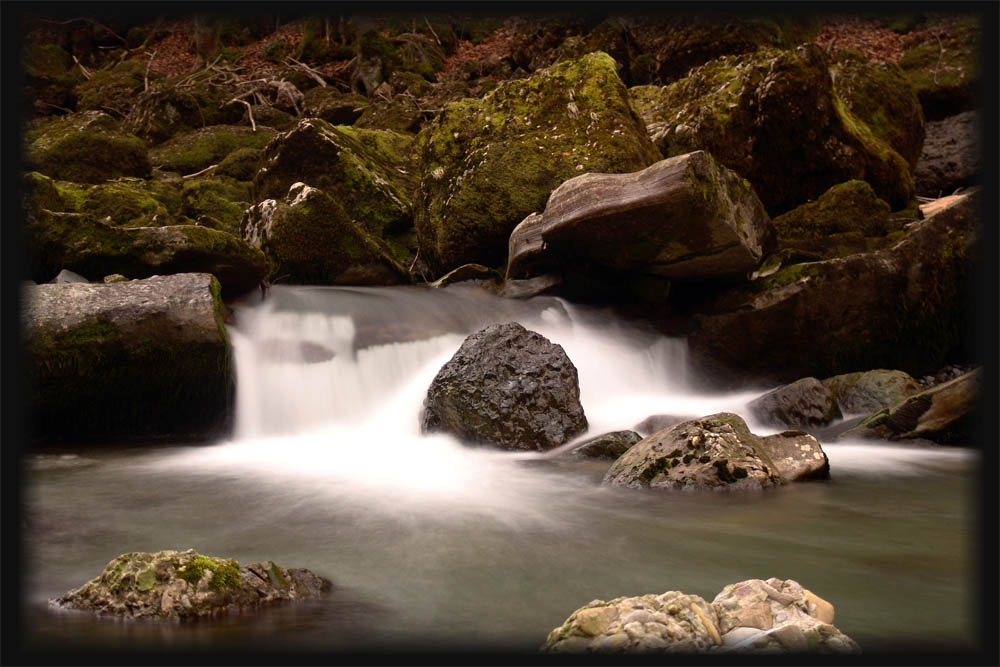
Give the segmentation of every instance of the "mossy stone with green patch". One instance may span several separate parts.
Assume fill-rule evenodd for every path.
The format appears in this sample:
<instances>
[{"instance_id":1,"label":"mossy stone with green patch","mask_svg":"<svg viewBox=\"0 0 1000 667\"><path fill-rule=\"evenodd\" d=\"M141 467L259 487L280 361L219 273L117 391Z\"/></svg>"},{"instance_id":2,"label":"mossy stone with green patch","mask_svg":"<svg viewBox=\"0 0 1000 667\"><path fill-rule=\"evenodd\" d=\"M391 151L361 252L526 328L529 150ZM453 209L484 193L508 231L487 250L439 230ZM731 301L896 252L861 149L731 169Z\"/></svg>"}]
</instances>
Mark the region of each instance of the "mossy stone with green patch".
<instances>
[{"instance_id":1,"label":"mossy stone with green patch","mask_svg":"<svg viewBox=\"0 0 1000 667\"><path fill-rule=\"evenodd\" d=\"M418 103L411 96L401 95L396 95L388 99L376 96L367 103L360 116L354 123L355 127L375 130L380 129L390 130L398 133L411 134L417 133L426 114L422 110Z\"/></svg>"},{"instance_id":2,"label":"mossy stone with green patch","mask_svg":"<svg viewBox=\"0 0 1000 667\"><path fill-rule=\"evenodd\" d=\"M78 85L78 110L100 110L106 107L114 108L125 114L135 99L136 95L145 89L146 81L150 79L156 80L159 76L153 71L147 71L145 63L137 59L129 59L108 70L95 71L91 78Z\"/></svg>"},{"instance_id":3,"label":"mossy stone with green patch","mask_svg":"<svg viewBox=\"0 0 1000 667\"><path fill-rule=\"evenodd\" d=\"M53 179L37 172L26 172L22 178L22 207L28 216L36 215L40 210L59 211L67 211L67 206L55 184Z\"/></svg>"},{"instance_id":4,"label":"mossy stone with green patch","mask_svg":"<svg viewBox=\"0 0 1000 667\"><path fill-rule=\"evenodd\" d=\"M830 69L835 93L843 99L850 112L869 127L875 137L885 142L905 159L912 173L919 158L925 135L923 112L918 98L902 70L894 63L871 63L866 58L841 52Z\"/></svg>"},{"instance_id":5,"label":"mossy stone with green patch","mask_svg":"<svg viewBox=\"0 0 1000 667\"><path fill-rule=\"evenodd\" d=\"M255 131L248 127L229 125L217 125L197 129L178 134L150 151L150 159L159 169L186 174L194 173L214 164L218 164L234 150L246 148L263 149L277 133L272 128L260 127Z\"/></svg>"},{"instance_id":6,"label":"mossy stone with green patch","mask_svg":"<svg viewBox=\"0 0 1000 667\"><path fill-rule=\"evenodd\" d=\"M147 144L136 136L120 131L117 121L102 112L88 111L56 118L25 134L25 167L56 179L84 183L100 183L110 179L125 176L145 178L152 174Z\"/></svg>"},{"instance_id":7,"label":"mossy stone with green patch","mask_svg":"<svg viewBox=\"0 0 1000 667\"><path fill-rule=\"evenodd\" d=\"M230 152L220 163L213 175L229 177L238 181L251 182L261 162L264 153L263 149L249 148L240 148Z\"/></svg>"},{"instance_id":8,"label":"mossy stone with green patch","mask_svg":"<svg viewBox=\"0 0 1000 667\"><path fill-rule=\"evenodd\" d=\"M124 128L156 145L179 133L208 126L239 123L246 112L245 105L230 102L239 92L234 88L216 83L208 79L212 74L209 69L195 76L165 78L151 83L149 89L137 94L123 122Z\"/></svg>"},{"instance_id":9,"label":"mossy stone with green patch","mask_svg":"<svg viewBox=\"0 0 1000 667\"><path fill-rule=\"evenodd\" d=\"M857 117L834 89L824 51L811 43L786 52L766 47L742 56L724 56L692 70L687 77L665 87L639 86L629 92L657 147L668 157L701 149L710 152L716 159L751 182L772 217L815 198L837 183L855 179L868 181L880 198L901 209L913 197L913 182L906 160Z\"/></svg>"},{"instance_id":10,"label":"mossy stone with green patch","mask_svg":"<svg viewBox=\"0 0 1000 667\"><path fill-rule=\"evenodd\" d=\"M524 79L505 82L482 98L449 103L417 139L422 162L416 221L422 257L438 275L468 262L500 268L505 263L508 238L514 227L530 213L542 210L551 191L563 182L584 172L621 173L641 170L659 159L628 99L626 88L616 73L616 63L609 55L597 52L574 61L561 62Z\"/></svg>"},{"instance_id":11,"label":"mossy stone with green patch","mask_svg":"<svg viewBox=\"0 0 1000 667\"><path fill-rule=\"evenodd\" d=\"M365 96L352 93L346 93L329 86L325 87L315 87L305 92L303 102L306 115L324 120L334 125L351 125L360 117L364 109L371 102Z\"/></svg>"},{"instance_id":12,"label":"mossy stone with green patch","mask_svg":"<svg viewBox=\"0 0 1000 667\"><path fill-rule=\"evenodd\" d=\"M859 232L865 236L883 236L886 232L886 225L890 212L889 205L877 197L869 184L863 181L853 180L834 186L821 195L817 201L804 204L776 218L772 221L779 238L816 238L844 232Z\"/></svg>"},{"instance_id":13,"label":"mossy stone with green patch","mask_svg":"<svg viewBox=\"0 0 1000 667\"><path fill-rule=\"evenodd\" d=\"M899 61L899 65L919 98L927 121L937 121L949 116L975 108L979 105L978 93L981 75L982 17L976 14L966 15L949 16L935 31L940 37L940 42L931 32L919 43L905 52Z\"/></svg>"},{"instance_id":14,"label":"mossy stone with green patch","mask_svg":"<svg viewBox=\"0 0 1000 667\"><path fill-rule=\"evenodd\" d=\"M180 211L182 215L197 223L227 232L237 237L240 237L240 225L245 211L251 204L251 195L249 183L235 181L227 177L194 179L184 183L180 192L181 206Z\"/></svg>"}]
</instances>

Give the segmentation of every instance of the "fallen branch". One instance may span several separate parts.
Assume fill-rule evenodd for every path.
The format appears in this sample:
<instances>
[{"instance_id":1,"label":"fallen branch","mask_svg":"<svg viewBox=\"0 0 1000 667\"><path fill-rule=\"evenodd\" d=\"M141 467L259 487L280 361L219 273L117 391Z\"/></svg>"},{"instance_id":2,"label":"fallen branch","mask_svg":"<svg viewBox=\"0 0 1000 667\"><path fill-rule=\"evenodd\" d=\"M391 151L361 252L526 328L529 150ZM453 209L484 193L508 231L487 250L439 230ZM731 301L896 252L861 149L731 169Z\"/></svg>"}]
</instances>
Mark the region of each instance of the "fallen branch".
<instances>
[{"instance_id":1,"label":"fallen branch","mask_svg":"<svg viewBox=\"0 0 1000 667\"><path fill-rule=\"evenodd\" d=\"M73 113L71 110L54 104L49 103L39 100L35 100L35 105L43 105L49 107L54 108L67 113Z\"/></svg>"},{"instance_id":2,"label":"fallen branch","mask_svg":"<svg viewBox=\"0 0 1000 667\"><path fill-rule=\"evenodd\" d=\"M144 74L144 92L148 91L149 87L149 81L148 76L151 64L156 55L156 51L154 51L149 55L149 59L146 66Z\"/></svg>"},{"instance_id":3,"label":"fallen branch","mask_svg":"<svg viewBox=\"0 0 1000 667\"><path fill-rule=\"evenodd\" d=\"M80 62L74 54L72 57L74 62L78 65L81 71L87 80L92 79L92 73L87 70Z\"/></svg>"},{"instance_id":4,"label":"fallen branch","mask_svg":"<svg viewBox=\"0 0 1000 667\"><path fill-rule=\"evenodd\" d=\"M442 42L437 34L434 30L425 15L424 20L431 32L433 34L438 45L441 46Z\"/></svg>"},{"instance_id":5,"label":"fallen branch","mask_svg":"<svg viewBox=\"0 0 1000 667\"><path fill-rule=\"evenodd\" d=\"M292 68L303 72L311 77L319 83L321 87L327 87L327 83L320 74L320 73L301 62L290 56L286 56L286 61L293 63L291 66Z\"/></svg>"},{"instance_id":6,"label":"fallen branch","mask_svg":"<svg viewBox=\"0 0 1000 667\"><path fill-rule=\"evenodd\" d=\"M202 170L192 174L182 176L183 179L187 179L196 177L201 175L209 171L216 169L220 165L216 164L208 167Z\"/></svg>"}]
</instances>

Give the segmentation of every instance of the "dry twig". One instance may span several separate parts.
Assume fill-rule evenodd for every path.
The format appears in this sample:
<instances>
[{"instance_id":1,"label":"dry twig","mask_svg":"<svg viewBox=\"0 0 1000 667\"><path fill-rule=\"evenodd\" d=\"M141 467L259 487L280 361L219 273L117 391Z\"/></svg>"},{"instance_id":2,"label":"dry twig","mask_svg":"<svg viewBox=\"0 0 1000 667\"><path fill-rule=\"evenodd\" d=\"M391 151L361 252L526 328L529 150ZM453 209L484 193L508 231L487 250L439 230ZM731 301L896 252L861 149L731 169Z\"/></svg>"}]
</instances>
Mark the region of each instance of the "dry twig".
<instances>
[{"instance_id":1,"label":"dry twig","mask_svg":"<svg viewBox=\"0 0 1000 667\"><path fill-rule=\"evenodd\" d=\"M190 174L182 176L183 179L187 179L196 177L201 175L209 171L216 169L220 165L216 164L208 167L195 173Z\"/></svg>"},{"instance_id":2,"label":"dry twig","mask_svg":"<svg viewBox=\"0 0 1000 667\"><path fill-rule=\"evenodd\" d=\"M92 79L92 73L87 70L80 62L74 54L72 57L75 64L78 65L81 71L87 80Z\"/></svg>"}]
</instances>

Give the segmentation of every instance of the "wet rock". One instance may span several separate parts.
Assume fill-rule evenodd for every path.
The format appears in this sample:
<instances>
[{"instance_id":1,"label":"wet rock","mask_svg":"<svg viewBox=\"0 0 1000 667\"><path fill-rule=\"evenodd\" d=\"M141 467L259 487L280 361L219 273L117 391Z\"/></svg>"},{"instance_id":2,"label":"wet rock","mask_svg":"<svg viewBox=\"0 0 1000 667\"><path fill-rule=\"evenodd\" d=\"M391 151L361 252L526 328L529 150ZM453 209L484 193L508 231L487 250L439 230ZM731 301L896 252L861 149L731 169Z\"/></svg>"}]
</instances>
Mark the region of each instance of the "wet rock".
<instances>
[{"instance_id":1,"label":"wet rock","mask_svg":"<svg viewBox=\"0 0 1000 667\"><path fill-rule=\"evenodd\" d=\"M528 279L520 280L507 279L504 283L500 295L506 298L524 299L556 292L563 283L562 277L553 273L548 273Z\"/></svg>"},{"instance_id":2,"label":"wet rock","mask_svg":"<svg viewBox=\"0 0 1000 667\"><path fill-rule=\"evenodd\" d=\"M902 371L878 369L876 370L834 376L823 380L823 384L835 398L842 412L849 414L871 414L888 407L920 391L920 385L908 374Z\"/></svg>"},{"instance_id":3,"label":"wet rock","mask_svg":"<svg viewBox=\"0 0 1000 667\"><path fill-rule=\"evenodd\" d=\"M782 484L783 480L776 466L764 451L758 448L758 437L751 433L742 419L736 414L720 413L698 419L684 422L656 432L634 445L613 464L604 477L603 484L625 486L631 488L735 490L757 490Z\"/></svg>"},{"instance_id":4,"label":"wet rock","mask_svg":"<svg viewBox=\"0 0 1000 667\"><path fill-rule=\"evenodd\" d=\"M450 361L443 366L429 387L421 418L422 429L426 432L446 431L467 442L514 450L546 450L565 443L586 429L587 423L580 401L577 370L560 346L514 322L490 326L468 337Z\"/></svg>"},{"instance_id":5,"label":"wet rock","mask_svg":"<svg viewBox=\"0 0 1000 667\"><path fill-rule=\"evenodd\" d=\"M907 161L854 114L833 86L826 56L821 48L811 43L786 52L766 47L742 56L724 56L692 70L687 77L664 87L641 86L630 89L630 95L654 142L666 158L702 149L750 182L769 214L775 216L816 198L835 184L855 179L868 181L878 196L897 210L906 206L913 196L913 185Z\"/></svg>"},{"instance_id":6,"label":"wet rock","mask_svg":"<svg viewBox=\"0 0 1000 667\"><path fill-rule=\"evenodd\" d=\"M979 227L979 195L971 192L929 218L911 224L900 241L882 250L822 261L793 264L726 293L695 318L697 329L689 339L691 355L708 384L730 386L750 381L788 382L809 375L824 377L878 367L896 368L915 375L937 368L966 341L967 292L975 261L974 251Z\"/></svg>"},{"instance_id":7,"label":"wet rock","mask_svg":"<svg viewBox=\"0 0 1000 667\"><path fill-rule=\"evenodd\" d=\"M256 288L266 272L266 260L260 251L242 240L224 232L193 225L120 229L95 221L88 214L41 212L25 226L25 239L29 257L27 268L30 275L38 282L45 282L65 267L93 281L100 280L106 275L119 273L131 278L144 278L155 275L198 272L211 273L220 281L225 298L235 297Z\"/></svg>"},{"instance_id":8,"label":"wet rock","mask_svg":"<svg viewBox=\"0 0 1000 667\"><path fill-rule=\"evenodd\" d=\"M101 575L80 587L50 601L51 606L145 620L171 619L182 620L251 611L259 606L316 597L332 588L330 581L302 568L285 568L270 561L241 565L236 560L210 557L190 549L186 551L133 552L124 554L108 563Z\"/></svg>"},{"instance_id":9,"label":"wet rock","mask_svg":"<svg viewBox=\"0 0 1000 667\"><path fill-rule=\"evenodd\" d=\"M759 438L757 450L763 450L774 464L782 477L788 482L813 479L824 479L829 477L829 461L818 440L810 434L795 429L777 434Z\"/></svg>"},{"instance_id":10,"label":"wet rock","mask_svg":"<svg viewBox=\"0 0 1000 667\"><path fill-rule=\"evenodd\" d=\"M904 399L864 420L857 426L843 433L841 439L859 438L874 439L909 439L920 438L946 444L969 444L976 429L976 419L982 375L982 369L977 369Z\"/></svg>"},{"instance_id":11,"label":"wet rock","mask_svg":"<svg viewBox=\"0 0 1000 667\"><path fill-rule=\"evenodd\" d=\"M731 171L717 164L707 153L700 151L663 160L641 171L625 174L588 173L568 180L553 191L540 219L530 217L519 224L510 237L511 263L516 267L531 261L561 268L593 267L600 270L650 275L679 280L706 280L742 277L759 264L769 231L769 219L749 184Z\"/></svg>"},{"instance_id":12,"label":"wet rock","mask_svg":"<svg viewBox=\"0 0 1000 667\"><path fill-rule=\"evenodd\" d=\"M618 431L604 434L589 440L574 448L572 453L590 458L594 458L615 460L623 454L633 445L641 440L642 436L634 431Z\"/></svg>"},{"instance_id":13,"label":"wet rock","mask_svg":"<svg viewBox=\"0 0 1000 667\"><path fill-rule=\"evenodd\" d=\"M503 267L511 230L531 212L542 210L553 188L582 172L625 173L643 169L659 159L629 103L626 88L618 77L613 59L599 51L537 72L529 78L503 82L481 99L467 99L448 104L417 138L423 166L416 209L416 225L422 256L438 275L464 263L478 263L493 267Z\"/></svg>"},{"instance_id":14,"label":"wet rock","mask_svg":"<svg viewBox=\"0 0 1000 667\"><path fill-rule=\"evenodd\" d=\"M541 650L548 653L607 653L628 654L651 653L721 654L728 653L861 653L858 644L833 626L832 606L794 581L771 578L766 581L750 580L726 586L710 604L699 596L670 591L662 594L615 598L609 601L595 600L577 610L559 627L550 632Z\"/></svg>"},{"instance_id":15,"label":"wet rock","mask_svg":"<svg viewBox=\"0 0 1000 667\"><path fill-rule=\"evenodd\" d=\"M152 173L147 145L139 138L121 130L118 121L103 112L87 111L57 118L36 129L25 132L24 139L26 144L24 156L25 167L56 179L84 183L100 183L110 179L124 176L146 178Z\"/></svg>"},{"instance_id":16,"label":"wet rock","mask_svg":"<svg viewBox=\"0 0 1000 667\"><path fill-rule=\"evenodd\" d=\"M880 236L886 233L890 209L889 205L877 197L869 184L863 181L853 180L832 187L820 196L817 201L804 204L775 218L772 223L779 238L786 239L821 238L840 233L858 232L863 236Z\"/></svg>"},{"instance_id":17,"label":"wet rock","mask_svg":"<svg viewBox=\"0 0 1000 667\"><path fill-rule=\"evenodd\" d=\"M387 244L357 224L338 201L323 191L301 183L294 183L282 201L268 199L248 209L242 223L242 235L247 242L263 251L270 265L269 280L302 284L389 285L409 281L408 272L393 256Z\"/></svg>"},{"instance_id":18,"label":"wet rock","mask_svg":"<svg viewBox=\"0 0 1000 667\"><path fill-rule=\"evenodd\" d=\"M634 426L634 429L639 432L649 434L688 420L697 418L693 416L682 416L663 414L658 414L646 418Z\"/></svg>"},{"instance_id":19,"label":"wet rock","mask_svg":"<svg viewBox=\"0 0 1000 667\"><path fill-rule=\"evenodd\" d=\"M932 197L951 194L958 188L975 183L979 177L982 161L981 148L980 115L978 111L968 111L927 124L927 136L914 174L917 194Z\"/></svg>"},{"instance_id":20,"label":"wet rock","mask_svg":"<svg viewBox=\"0 0 1000 667\"><path fill-rule=\"evenodd\" d=\"M747 407L759 421L771 426L788 427L805 427L826 426L832 421L842 417L836 399L818 379L810 377L801 379L771 391L750 402Z\"/></svg>"},{"instance_id":21,"label":"wet rock","mask_svg":"<svg viewBox=\"0 0 1000 667\"><path fill-rule=\"evenodd\" d=\"M29 394L26 401L32 417L33 435L40 439L134 437L170 434L206 434L218 431L228 423L233 386L230 352L223 320L225 314L218 283L212 275L191 273L114 283L70 283L27 286L23 288L21 323L25 344Z\"/></svg>"}]
</instances>

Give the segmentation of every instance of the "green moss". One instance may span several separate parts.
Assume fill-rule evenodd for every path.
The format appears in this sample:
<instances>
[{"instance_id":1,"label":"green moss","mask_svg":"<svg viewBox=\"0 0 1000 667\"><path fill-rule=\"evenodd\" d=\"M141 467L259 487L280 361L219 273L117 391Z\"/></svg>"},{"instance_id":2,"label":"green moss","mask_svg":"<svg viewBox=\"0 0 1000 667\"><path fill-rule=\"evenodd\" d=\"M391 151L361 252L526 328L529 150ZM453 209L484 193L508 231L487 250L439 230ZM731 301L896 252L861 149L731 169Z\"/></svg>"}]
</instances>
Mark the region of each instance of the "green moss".
<instances>
[{"instance_id":1,"label":"green moss","mask_svg":"<svg viewBox=\"0 0 1000 667\"><path fill-rule=\"evenodd\" d=\"M904 53L899 64L919 98L927 120L936 120L978 106L977 92L981 75L981 50L982 30L981 17L974 15L953 15L935 23L933 34L929 30L924 40ZM940 43L934 35L940 35Z\"/></svg>"},{"instance_id":2,"label":"green moss","mask_svg":"<svg viewBox=\"0 0 1000 667\"><path fill-rule=\"evenodd\" d=\"M204 576L205 571L211 571L213 575L208 585L210 590L217 592L223 592L227 590L239 590L241 587L239 563L234 560L224 560L198 555L178 570L177 576L195 587L197 586Z\"/></svg>"},{"instance_id":3,"label":"green moss","mask_svg":"<svg viewBox=\"0 0 1000 667\"><path fill-rule=\"evenodd\" d=\"M46 176L37 172L28 172L23 176L22 185L23 189L22 196L24 204L23 209L31 215L40 210L61 211L67 210L67 204L54 181Z\"/></svg>"},{"instance_id":4,"label":"green moss","mask_svg":"<svg viewBox=\"0 0 1000 667\"><path fill-rule=\"evenodd\" d=\"M181 192L181 213L192 220L199 221L206 217L212 220L213 224L208 225L238 236L241 221L245 210L250 204L251 196L249 184L240 183L227 178L211 178L209 179L197 179L184 183Z\"/></svg>"},{"instance_id":5,"label":"green moss","mask_svg":"<svg viewBox=\"0 0 1000 667\"><path fill-rule=\"evenodd\" d=\"M880 236L886 234L886 225L890 211L889 205L877 197L869 184L863 181L853 180L832 187L815 202L807 203L775 218L772 223L780 238L815 238L832 234L857 231L866 236Z\"/></svg>"},{"instance_id":6,"label":"green moss","mask_svg":"<svg viewBox=\"0 0 1000 667\"><path fill-rule=\"evenodd\" d=\"M29 76L44 79L55 79L65 74L73 64L70 54L56 44L41 44L35 43L26 45L22 57L24 72Z\"/></svg>"},{"instance_id":7,"label":"green moss","mask_svg":"<svg viewBox=\"0 0 1000 667\"><path fill-rule=\"evenodd\" d=\"M230 177L238 181L250 182L258 170L264 150L255 148L239 148L228 154L220 163L214 174L218 176Z\"/></svg>"},{"instance_id":8,"label":"green moss","mask_svg":"<svg viewBox=\"0 0 1000 667\"><path fill-rule=\"evenodd\" d=\"M260 128L255 132L246 127L221 125L197 129L179 134L150 151L150 160L163 170L179 172L183 174L195 173L213 164L218 164L235 150L248 148L263 149L275 135L275 131L269 128Z\"/></svg>"},{"instance_id":9,"label":"green moss","mask_svg":"<svg viewBox=\"0 0 1000 667\"><path fill-rule=\"evenodd\" d=\"M110 218L110 224L123 227L160 226L176 222L167 207L155 196L145 182L132 183L112 183L90 187L77 206L75 210L90 214L96 219Z\"/></svg>"},{"instance_id":10,"label":"green moss","mask_svg":"<svg viewBox=\"0 0 1000 667\"><path fill-rule=\"evenodd\" d=\"M154 71L147 74L144 62L137 59L131 59L123 62L108 70L96 71L91 78L81 83L78 87L79 96L78 101L78 110L99 110L106 107L118 109L124 113L133 101L136 95L144 90L146 77L158 78Z\"/></svg>"},{"instance_id":11,"label":"green moss","mask_svg":"<svg viewBox=\"0 0 1000 667\"><path fill-rule=\"evenodd\" d=\"M104 114L89 112L54 120L39 128L25 134L25 139L28 143L25 158L26 166L56 179L85 183L99 183L109 179L123 176L148 177L151 171L147 147L140 138L117 131L117 122Z\"/></svg>"}]
</instances>

